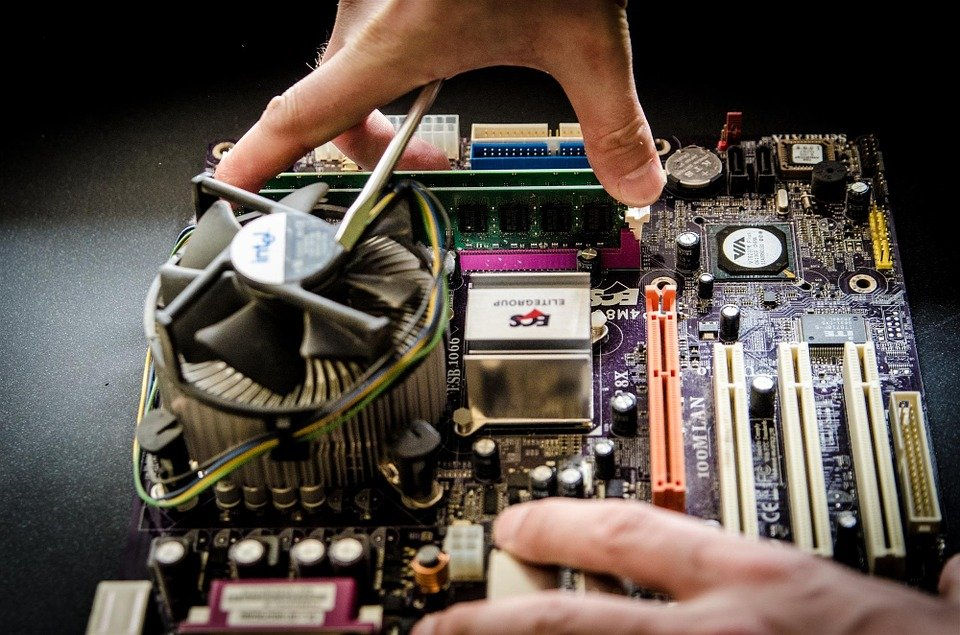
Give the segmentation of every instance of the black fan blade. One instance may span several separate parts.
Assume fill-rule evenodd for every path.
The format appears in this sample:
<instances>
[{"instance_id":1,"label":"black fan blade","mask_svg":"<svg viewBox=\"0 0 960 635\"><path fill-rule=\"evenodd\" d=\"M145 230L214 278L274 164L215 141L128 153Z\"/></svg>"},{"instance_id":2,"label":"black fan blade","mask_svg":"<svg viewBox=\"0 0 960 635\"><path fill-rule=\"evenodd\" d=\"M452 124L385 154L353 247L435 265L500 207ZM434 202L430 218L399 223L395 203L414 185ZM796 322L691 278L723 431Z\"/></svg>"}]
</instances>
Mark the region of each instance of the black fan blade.
<instances>
[{"instance_id":1,"label":"black fan blade","mask_svg":"<svg viewBox=\"0 0 960 635\"><path fill-rule=\"evenodd\" d=\"M305 364L298 351L303 334L303 319L301 311L256 299L232 315L197 332L196 337L197 341L212 352L214 356L259 384L278 394L287 394L304 380L306 371Z\"/></svg>"},{"instance_id":2,"label":"black fan blade","mask_svg":"<svg viewBox=\"0 0 960 635\"><path fill-rule=\"evenodd\" d=\"M230 244L235 234L240 230L240 226L235 217L229 204L219 199L212 205L200 219L184 250L184 253L179 264L183 267L197 269L203 269Z\"/></svg>"},{"instance_id":3,"label":"black fan blade","mask_svg":"<svg viewBox=\"0 0 960 635\"><path fill-rule=\"evenodd\" d=\"M199 269L191 269L183 267L170 263L166 263L160 267L161 296L165 304L169 304L190 282L203 272Z\"/></svg>"},{"instance_id":4,"label":"black fan blade","mask_svg":"<svg viewBox=\"0 0 960 635\"><path fill-rule=\"evenodd\" d=\"M393 309L397 309L401 307L420 289L421 283L415 275L416 271L407 274L382 276L369 274L350 274L345 278L350 288L351 298L355 294L359 294L358 303L364 305L367 298L371 298L376 306L383 306Z\"/></svg>"},{"instance_id":5,"label":"black fan blade","mask_svg":"<svg viewBox=\"0 0 960 635\"><path fill-rule=\"evenodd\" d=\"M304 357L352 358L371 359L384 350L389 334L387 327L372 331L356 331L334 320L329 320L307 313L306 318L306 329L299 353Z\"/></svg>"},{"instance_id":6,"label":"black fan blade","mask_svg":"<svg viewBox=\"0 0 960 635\"><path fill-rule=\"evenodd\" d=\"M177 348L187 361L194 363L211 359L211 352L194 338L196 333L203 328L220 321L239 310L247 303L248 299L238 286L234 272L226 272L205 292L183 310L172 323L172 334Z\"/></svg>"},{"instance_id":7,"label":"black fan blade","mask_svg":"<svg viewBox=\"0 0 960 635\"><path fill-rule=\"evenodd\" d=\"M293 209L306 213L311 213L319 201L325 197L330 187L325 183L319 182L298 189L281 199L279 202L284 205Z\"/></svg>"}]
</instances>

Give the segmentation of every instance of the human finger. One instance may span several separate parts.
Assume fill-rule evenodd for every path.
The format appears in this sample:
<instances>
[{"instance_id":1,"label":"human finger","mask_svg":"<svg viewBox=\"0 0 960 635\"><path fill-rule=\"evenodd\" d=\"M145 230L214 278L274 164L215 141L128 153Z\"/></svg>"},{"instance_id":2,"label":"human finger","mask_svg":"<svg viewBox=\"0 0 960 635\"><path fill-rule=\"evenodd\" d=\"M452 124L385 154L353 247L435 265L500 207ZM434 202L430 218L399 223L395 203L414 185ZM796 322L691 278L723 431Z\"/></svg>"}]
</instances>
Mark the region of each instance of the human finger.
<instances>
[{"instance_id":1,"label":"human finger","mask_svg":"<svg viewBox=\"0 0 960 635\"><path fill-rule=\"evenodd\" d=\"M654 202L660 195L665 179L649 124L638 100L634 79L628 26L624 10L610 2L608 11L595 14L597 36L587 39L584 45L587 49L576 54L563 46L549 49L543 61L544 69L556 77L566 93L580 121L587 156L599 180L614 197L628 205L641 206Z\"/></svg>"},{"instance_id":2,"label":"human finger","mask_svg":"<svg viewBox=\"0 0 960 635\"><path fill-rule=\"evenodd\" d=\"M551 498L539 501L512 506L500 514L494 526L494 539L497 545L523 560L535 563L556 564L628 578L643 586L668 592L678 599L691 597L705 590L731 582L735 578L746 580L775 579L783 576L802 554L788 547L778 548L721 531L697 519L636 501L580 501Z\"/></svg>"},{"instance_id":3,"label":"human finger","mask_svg":"<svg viewBox=\"0 0 960 635\"><path fill-rule=\"evenodd\" d=\"M459 603L444 611L433 614L421 620L412 631L414 635L454 634L463 635L497 634L502 635L526 635L532 633L596 633L600 628L605 634L668 633L689 632L690 623L683 629L679 610L660 604L600 593L581 595L563 591L551 591L505 599Z\"/></svg>"}]
</instances>

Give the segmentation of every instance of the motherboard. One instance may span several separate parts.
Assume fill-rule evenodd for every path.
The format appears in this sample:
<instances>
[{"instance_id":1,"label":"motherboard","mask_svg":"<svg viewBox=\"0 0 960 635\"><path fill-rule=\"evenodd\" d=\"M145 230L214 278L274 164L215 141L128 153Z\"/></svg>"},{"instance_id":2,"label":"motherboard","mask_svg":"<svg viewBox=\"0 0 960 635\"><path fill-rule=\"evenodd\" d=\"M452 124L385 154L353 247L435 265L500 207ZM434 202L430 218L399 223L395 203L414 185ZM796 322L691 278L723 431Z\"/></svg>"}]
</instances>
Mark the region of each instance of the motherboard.
<instances>
[{"instance_id":1,"label":"motherboard","mask_svg":"<svg viewBox=\"0 0 960 635\"><path fill-rule=\"evenodd\" d=\"M947 555L921 377L878 140L823 133L743 138L740 113L730 113L719 140L657 139L668 186L650 208L627 208L606 194L588 166L578 125L477 125L462 139L456 115L428 115L417 133L448 152L450 172L396 173L377 221L359 241L333 281L319 279L320 238L341 219L369 176L328 143L233 208L198 190L198 222L184 230L148 296L145 321L151 353L145 366L134 470L140 496L125 561L127 581L101 584L91 622L109 623L109 601L137 599L144 607L141 622L160 632L408 632L421 616L462 601L556 588L590 588L590 576L569 570L543 575L491 547L491 523L509 505L551 496L645 501L721 524L729 531L792 543L806 552L917 587L933 589ZM205 165L211 172L232 143L211 143ZM281 274L267 258L278 243L286 249ZM654 598L657 590L626 586L616 592Z\"/></svg>"}]
</instances>

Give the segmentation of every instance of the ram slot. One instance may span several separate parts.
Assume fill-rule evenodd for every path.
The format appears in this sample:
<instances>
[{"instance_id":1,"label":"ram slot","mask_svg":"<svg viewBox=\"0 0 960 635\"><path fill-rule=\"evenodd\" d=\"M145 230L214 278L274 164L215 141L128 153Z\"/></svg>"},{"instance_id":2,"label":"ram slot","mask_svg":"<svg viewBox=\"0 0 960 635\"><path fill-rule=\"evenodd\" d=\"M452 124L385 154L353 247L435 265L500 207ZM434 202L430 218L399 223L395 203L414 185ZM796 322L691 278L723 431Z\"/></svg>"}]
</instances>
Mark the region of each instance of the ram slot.
<instances>
[{"instance_id":1,"label":"ram slot","mask_svg":"<svg viewBox=\"0 0 960 635\"><path fill-rule=\"evenodd\" d=\"M891 392L889 410L889 419L893 434L894 446L900 479L902 501L904 508L907 529L910 534L932 534L938 532L942 518L925 422L921 404L921 394L915 391Z\"/></svg>"},{"instance_id":2,"label":"ram slot","mask_svg":"<svg viewBox=\"0 0 960 635\"><path fill-rule=\"evenodd\" d=\"M721 522L727 530L751 536L758 536L758 527L752 445L747 399L743 350L741 343L730 345L716 344L714 348L713 371L715 406L715 427L717 438L717 452L719 459L719 478L721 505Z\"/></svg>"},{"instance_id":3,"label":"ram slot","mask_svg":"<svg viewBox=\"0 0 960 635\"><path fill-rule=\"evenodd\" d=\"M685 472L682 427L682 408L679 369L679 352L676 304L676 286L668 285L662 289L652 286L645 287L648 366L648 414L650 441L650 462L652 499L654 504L681 512L685 511Z\"/></svg>"},{"instance_id":4,"label":"ram slot","mask_svg":"<svg viewBox=\"0 0 960 635\"><path fill-rule=\"evenodd\" d=\"M807 343L781 343L778 348L778 365L781 427L784 447L788 493L794 542L801 550L829 558L833 553L824 473L809 353Z\"/></svg>"},{"instance_id":5,"label":"ram slot","mask_svg":"<svg viewBox=\"0 0 960 635\"><path fill-rule=\"evenodd\" d=\"M843 375L847 420L869 571L891 576L902 576L904 568L905 548L887 427L884 415L875 351L873 343L855 344L849 342L844 345Z\"/></svg>"}]
</instances>

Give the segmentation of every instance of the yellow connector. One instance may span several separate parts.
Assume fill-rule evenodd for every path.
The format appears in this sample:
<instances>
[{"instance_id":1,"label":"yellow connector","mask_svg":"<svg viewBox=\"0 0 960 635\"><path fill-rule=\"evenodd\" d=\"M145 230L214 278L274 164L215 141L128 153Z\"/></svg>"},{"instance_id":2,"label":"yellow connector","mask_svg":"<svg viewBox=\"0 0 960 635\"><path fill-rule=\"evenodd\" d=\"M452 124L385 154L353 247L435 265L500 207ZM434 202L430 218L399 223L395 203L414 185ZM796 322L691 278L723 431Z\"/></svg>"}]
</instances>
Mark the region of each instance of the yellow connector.
<instances>
[{"instance_id":1,"label":"yellow connector","mask_svg":"<svg viewBox=\"0 0 960 635\"><path fill-rule=\"evenodd\" d=\"M882 210L877 207L874 203L869 214L869 226L873 249L875 265L878 270L891 270L893 267L893 261L889 237L889 232L885 216Z\"/></svg>"},{"instance_id":2,"label":"yellow connector","mask_svg":"<svg viewBox=\"0 0 960 635\"><path fill-rule=\"evenodd\" d=\"M900 475L901 495L905 513L907 530L912 534L927 534L938 532L942 518L922 408L920 393L915 391L895 391L890 394L889 417L892 430L896 457Z\"/></svg>"}]
</instances>

